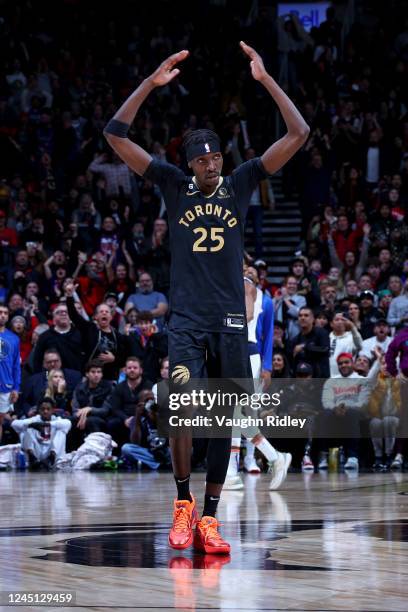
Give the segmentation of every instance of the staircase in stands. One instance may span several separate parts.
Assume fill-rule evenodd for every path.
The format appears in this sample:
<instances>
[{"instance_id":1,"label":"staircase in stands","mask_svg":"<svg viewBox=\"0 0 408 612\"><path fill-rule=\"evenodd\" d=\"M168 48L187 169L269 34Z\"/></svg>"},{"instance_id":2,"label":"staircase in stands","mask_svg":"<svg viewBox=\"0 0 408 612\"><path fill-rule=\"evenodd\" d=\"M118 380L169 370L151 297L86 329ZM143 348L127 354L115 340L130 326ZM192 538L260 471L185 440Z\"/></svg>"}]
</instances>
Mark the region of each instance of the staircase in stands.
<instances>
[{"instance_id":1,"label":"staircase in stands","mask_svg":"<svg viewBox=\"0 0 408 612\"><path fill-rule=\"evenodd\" d=\"M275 201L274 209L265 211L263 219L263 253L262 257L268 265L268 279L274 283L280 283L287 274L290 264L301 241L301 218L298 201L284 201L281 178L275 175L271 180ZM252 226L250 222L246 229L245 236L246 251L254 257L254 239Z\"/></svg>"}]
</instances>

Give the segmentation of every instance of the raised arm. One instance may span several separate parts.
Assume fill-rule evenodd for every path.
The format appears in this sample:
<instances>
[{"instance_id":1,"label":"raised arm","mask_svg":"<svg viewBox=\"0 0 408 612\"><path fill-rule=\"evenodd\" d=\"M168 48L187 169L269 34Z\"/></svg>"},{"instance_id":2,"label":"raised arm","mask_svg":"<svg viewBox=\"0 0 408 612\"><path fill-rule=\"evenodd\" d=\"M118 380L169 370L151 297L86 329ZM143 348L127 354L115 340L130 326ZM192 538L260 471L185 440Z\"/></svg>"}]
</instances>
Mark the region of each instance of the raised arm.
<instances>
[{"instance_id":1,"label":"raised arm","mask_svg":"<svg viewBox=\"0 0 408 612\"><path fill-rule=\"evenodd\" d=\"M258 53L251 47L241 41L240 45L245 54L249 57L252 74L253 78L261 83L276 102L285 122L287 129L287 133L280 139L268 148L262 156L261 160L265 169L269 174L273 174L281 168L301 147L306 141L310 131L309 127L295 106L288 97L271 76L267 73L262 60Z\"/></svg>"},{"instance_id":2,"label":"raised arm","mask_svg":"<svg viewBox=\"0 0 408 612\"><path fill-rule=\"evenodd\" d=\"M104 132L105 137L111 146L122 160L133 170L142 177L145 172L152 161L152 157L141 147L133 142L127 137L127 133L140 107L151 91L156 87L163 86L167 84L179 74L180 70L174 66L178 63L187 58L189 52L184 50L172 55L167 59L148 77L139 86L123 104L106 126Z\"/></svg>"}]
</instances>

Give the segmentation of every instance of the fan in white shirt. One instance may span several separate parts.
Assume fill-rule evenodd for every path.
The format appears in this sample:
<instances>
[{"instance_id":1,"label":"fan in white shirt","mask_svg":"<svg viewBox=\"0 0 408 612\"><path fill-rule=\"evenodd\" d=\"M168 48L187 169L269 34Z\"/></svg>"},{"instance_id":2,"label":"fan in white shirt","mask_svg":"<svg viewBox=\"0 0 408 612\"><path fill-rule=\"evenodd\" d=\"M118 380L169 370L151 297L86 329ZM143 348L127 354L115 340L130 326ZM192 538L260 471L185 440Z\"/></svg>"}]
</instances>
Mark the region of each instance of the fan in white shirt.
<instances>
[{"instance_id":1,"label":"fan in white shirt","mask_svg":"<svg viewBox=\"0 0 408 612\"><path fill-rule=\"evenodd\" d=\"M374 330L375 336L370 337L363 341L363 345L361 353L366 356L370 359L372 359L374 354L374 349L377 347L381 349L382 353L386 353L389 345L393 338L389 335L390 331L390 327L386 320L387 319L379 319L374 326Z\"/></svg>"},{"instance_id":2,"label":"fan in white shirt","mask_svg":"<svg viewBox=\"0 0 408 612\"><path fill-rule=\"evenodd\" d=\"M338 356L342 353L347 353L354 354L362 349L363 343L361 336L353 322L347 319L342 312L336 312L331 322L332 331L330 334L330 375L331 377L339 375L340 373L337 362Z\"/></svg>"}]
</instances>

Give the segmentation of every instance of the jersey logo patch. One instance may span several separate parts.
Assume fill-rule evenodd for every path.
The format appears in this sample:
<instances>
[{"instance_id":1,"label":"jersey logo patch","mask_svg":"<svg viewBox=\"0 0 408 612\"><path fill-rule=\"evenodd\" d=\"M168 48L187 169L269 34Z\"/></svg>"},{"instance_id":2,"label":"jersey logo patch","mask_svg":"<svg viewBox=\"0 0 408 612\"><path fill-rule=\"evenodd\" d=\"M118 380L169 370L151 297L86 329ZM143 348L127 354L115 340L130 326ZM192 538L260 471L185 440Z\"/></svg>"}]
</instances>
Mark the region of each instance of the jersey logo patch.
<instances>
[{"instance_id":1,"label":"jersey logo patch","mask_svg":"<svg viewBox=\"0 0 408 612\"><path fill-rule=\"evenodd\" d=\"M175 366L171 375L172 380L176 384L185 384L189 381L190 377L190 373L189 369L185 366L181 365L177 365L179 366Z\"/></svg>"},{"instance_id":2,"label":"jersey logo patch","mask_svg":"<svg viewBox=\"0 0 408 612\"><path fill-rule=\"evenodd\" d=\"M220 198L227 198L231 197L228 193L227 189L224 187L220 187L218 191L217 196Z\"/></svg>"}]
</instances>

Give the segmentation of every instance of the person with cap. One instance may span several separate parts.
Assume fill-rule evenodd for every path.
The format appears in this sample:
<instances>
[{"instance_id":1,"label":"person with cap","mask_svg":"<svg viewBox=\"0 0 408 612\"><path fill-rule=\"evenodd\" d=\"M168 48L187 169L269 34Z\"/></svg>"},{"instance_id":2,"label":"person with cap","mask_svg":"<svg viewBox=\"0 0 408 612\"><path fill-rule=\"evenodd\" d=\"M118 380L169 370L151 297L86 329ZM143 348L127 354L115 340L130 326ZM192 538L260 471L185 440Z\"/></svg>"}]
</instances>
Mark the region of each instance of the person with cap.
<instances>
[{"instance_id":1,"label":"person with cap","mask_svg":"<svg viewBox=\"0 0 408 612\"><path fill-rule=\"evenodd\" d=\"M374 334L374 326L376 322L381 316L381 312L374 305L374 298L375 300L374 292L370 290L361 291L359 298L361 327L360 328L361 335L364 340L370 337Z\"/></svg>"},{"instance_id":2,"label":"person with cap","mask_svg":"<svg viewBox=\"0 0 408 612\"><path fill-rule=\"evenodd\" d=\"M320 452L319 463L319 469L327 469L328 465L327 461L328 447L342 445L348 458L343 469L356 471L359 467L358 455L360 431L360 421L363 409L367 405L370 392L370 386L366 378L354 371L353 354L346 352L338 354L337 361L339 373L325 382L322 395L323 412L316 418L316 431L318 432ZM363 381L359 384L355 379Z\"/></svg>"},{"instance_id":3,"label":"person with cap","mask_svg":"<svg viewBox=\"0 0 408 612\"><path fill-rule=\"evenodd\" d=\"M364 354L371 360L374 356L374 349L378 348L385 354L393 338L390 335L390 327L386 319L381 317L374 323L374 335L364 340L360 354Z\"/></svg>"},{"instance_id":4,"label":"person with cap","mask_svg":"<svg viewBox=\"0 0 408 612\"><path fill-rule=\"evenodd\" d=\"M177 167L154 158L127 137L128 131L142 103L156 87L167 85L180 73L177 64L188 57L189 52L184 50L171 56L131 94L105 128L107 140L118 154L135 172L159 185L166 205L170 230L171 270L169 334L170 384L207 376L226 379L250 377L245 312L244 284L242 278L244 223L251 195L260 182L283 167L306 141L310 129L294 105L266 70L261 58L253 49L241 41L241 49L249 59L253 78L264 86L279 108L287 127L287 133L264 152L261 157L249 160L234 170L230 177L221 176L223 161L219 136L209 129L188 131L183 143L188 165L193 175L187 176ZM206 552L229 554L230 546L220 536L215 516L229 461L231 442L230 438L210 438L207 456L207 472L203 518L198 522L194 539L195 547ZM191 450L191 431L170 439L173 468L177 489L172 526L169 537L170 547L183 550L193 543L193 529L196 513L195 501L190 492Z\"/></svg>"}]
</instances>

